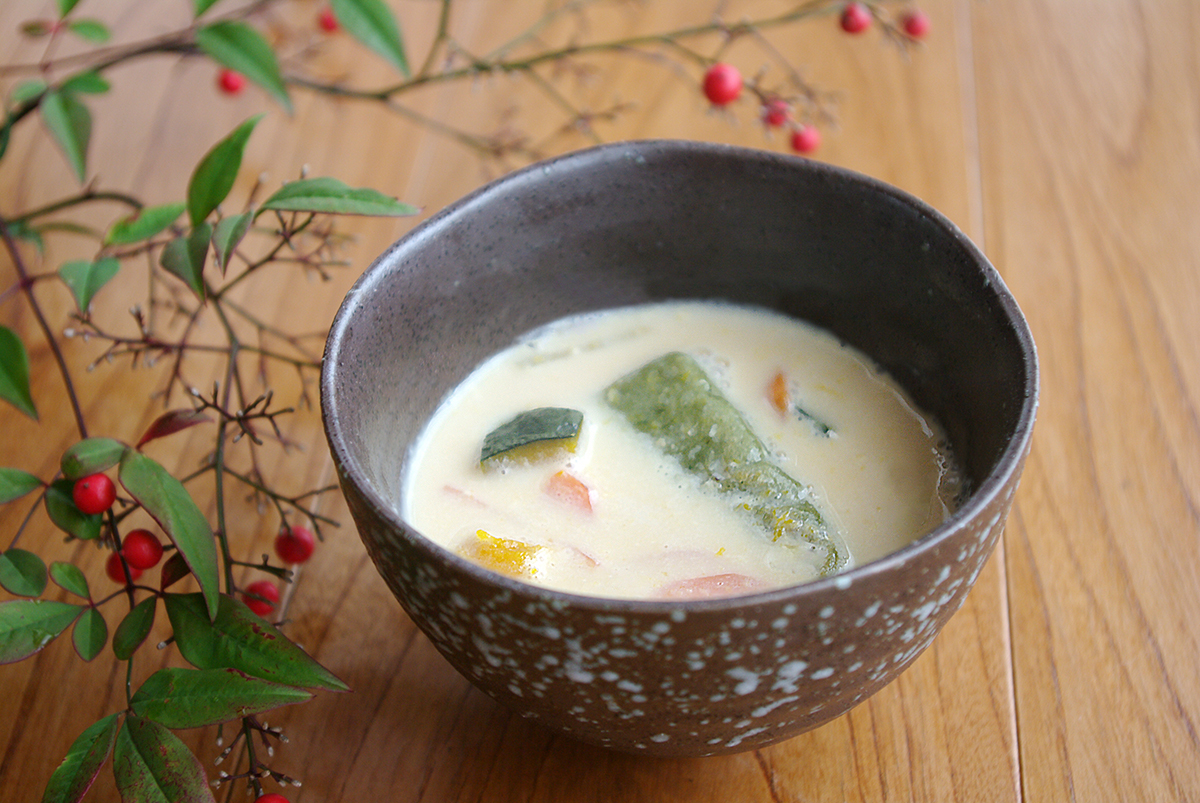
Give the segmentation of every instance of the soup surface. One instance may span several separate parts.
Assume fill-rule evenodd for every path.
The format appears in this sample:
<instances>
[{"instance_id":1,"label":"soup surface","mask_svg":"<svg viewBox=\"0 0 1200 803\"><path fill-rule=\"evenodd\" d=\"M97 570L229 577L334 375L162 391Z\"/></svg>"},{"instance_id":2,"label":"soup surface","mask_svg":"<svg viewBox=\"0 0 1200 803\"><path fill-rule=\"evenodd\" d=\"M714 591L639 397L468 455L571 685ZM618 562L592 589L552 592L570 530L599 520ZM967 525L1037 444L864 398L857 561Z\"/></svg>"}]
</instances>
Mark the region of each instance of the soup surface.
<instances>
[{"instance_id":1,"label":"soup surface","mask_svg":"<svg viewBox=\"0 0 1200 803\"><path fill-rule=\"evenodd\" d=\"M414 446L403 479L403 516L415 529L444 547L518 579L574 593L621 598L689 598L749 593L803 582L887 555L937 526L948 516L960 484L941 429L866 357L817 327L770 311L713 302L668 302L613 310L567 319L537 330L481 365L443 402Z\"/></svg>"}]
</instances>

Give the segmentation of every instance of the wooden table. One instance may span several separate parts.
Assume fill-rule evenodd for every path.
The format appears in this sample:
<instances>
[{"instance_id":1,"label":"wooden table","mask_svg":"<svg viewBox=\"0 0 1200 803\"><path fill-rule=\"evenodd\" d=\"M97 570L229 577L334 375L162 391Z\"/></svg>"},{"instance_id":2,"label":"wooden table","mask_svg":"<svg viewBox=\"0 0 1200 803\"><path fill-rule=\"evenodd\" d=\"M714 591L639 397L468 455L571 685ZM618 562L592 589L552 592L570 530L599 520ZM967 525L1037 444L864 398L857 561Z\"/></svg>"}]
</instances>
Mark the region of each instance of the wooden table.
<instances>
[{"instance_id":1,"label":"wooden table","mask_svg":"<svg viewBox=\"0 0 1200 803\"><path fill-rule=\"evenodd\" d=\"M1200 800L1200 97L1200 7L1191 0L923 0L934 30L907 58L877 34L847 37L830 16L762 32L815 86L838 92L838 130L827 129L817 157L894 183L942 210L988 252L1029 318L1040 352L1043 394L1031 457L1003 540L962 609L930 648L899 680L839 720L769 749L706 760L652 760L608 753L551 735L513 716L459 679L403 614L368 561L338 493L321 496L319 512L342 521L301 572L287 610L288 632L354 688L353 694L326 694L267 718L290 736L272 763L305 782L293 801L813 801ZM96 115L90 161L99 186L162 202L181 198L192 166L210 145L251 114L268 110L247 151L240 192L261 172L277 183L302 169L377 189L435 211L501 169L461 143L372 104L297 93L291 120L252 88L231 99L215 92L210 63L158 58L115 71L113 93L90 102ZM85 666L64 637L30 660L0 668L0 801L34 801L74 737L89 723L123 707L123 667L107 652ZM694 87L699 67L631 56L590 60L594 74L540 73L582 107L597 113L628 102L615 120L594 119L599 138L684 137L786 149L781 136L765 136L747 100L731 116L710 112ZM577 130L551 137L563 113L519 76L482 76L406 98L409 108L468 132L526 134L549 154L589 144ZM58 373L24 301L5 294L0 319L28 342L40 423L2 404L3 463L49 478L61 451L77 437ZM323 331L353 278L413 221L355 219L348 266L323 282L300 271L250 294L258 316L290 331ZM161 373L121 362L82 373L101 346L70 340L65 354L78 375L90 432L131 440L161 411ZM14 215L75 191L77 184L36 124L19 129L0 167L0 215ZM598 41L707 23L713 4L658 0L603 5L587 13L581 41ZM462 45L482 54L530 24L543 6L535 0L471 0L457 3L450 27ZM286 436L304 452L269 451L262 468L291 489L328 484L332 470L316 413L283 418ZM186 23L187 2L87 0L76 13L106 19L126 42ZM103 553L62 538L38 516L19 544L50 559L74 559L101 585ZM314 58L324 75L352 74L358 86L382 86L387 68L341 37ZM15 22L48 12L53 3L16 0L5 5L0 51L6 64L35 61L41 48L16 39ZM248 561L267 551L278 517L247 502L234 519L240 553ZM395 1L414 61L420 61L437 23L437 2ZM198 430L147 448L173 471L187 472L202 455L208 435ZM95 253L94 241L66 236L24 256L39 273ZM770 63L769 79L781 75L770 51L749 35L724 54L749 74ZM144 283L133 268L105 293L109 319L118 322ZM768 17L788 5L748 1L725 9L725 20ZM65 327L71 307L64 293L40 287L55 332ZM28 506L14 503L0 513L0 547L7 547ZM183 733L214 775L215 731ZM169 649L138 661L138 677L178 660ZM105 771L88 799L116 800L111 774ZM279 397L300 395L295 377L276 371ZM0 257L0 287L15 282L8 253ZM713 37L689 41L698 53L716 53ZM309 1L294 19L309 26L318 6ZM100 227L117 213L110 207L88 211Z\"/></svg>"}]
</instances>

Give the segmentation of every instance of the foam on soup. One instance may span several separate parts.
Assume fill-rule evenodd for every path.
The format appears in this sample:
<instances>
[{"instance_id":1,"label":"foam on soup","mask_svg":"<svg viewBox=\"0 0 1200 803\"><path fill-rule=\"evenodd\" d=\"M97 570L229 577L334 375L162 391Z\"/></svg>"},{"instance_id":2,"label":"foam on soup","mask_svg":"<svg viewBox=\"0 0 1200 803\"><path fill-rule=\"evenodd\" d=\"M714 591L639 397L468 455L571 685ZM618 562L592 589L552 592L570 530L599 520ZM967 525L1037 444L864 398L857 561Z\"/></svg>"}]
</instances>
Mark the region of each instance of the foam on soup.
<instances>
[{"instance_id":1,"label":"foam on soup","mask_svg":"<svg viewBox=\"0 0 1200 803\"><path fill-rule=\"evenodd\" d=\"M723 303L688 301L641 305L572 317L541 328L482 364L443 402L415 444L404 476L404 518L419 532L446 548L521 580L579 594L626 598L695 598L750 593L807 581L885 556L939 525L951 512L961 482L942 432L869 358L817 327L772 311Z\"/></svg>"}]
</instances>

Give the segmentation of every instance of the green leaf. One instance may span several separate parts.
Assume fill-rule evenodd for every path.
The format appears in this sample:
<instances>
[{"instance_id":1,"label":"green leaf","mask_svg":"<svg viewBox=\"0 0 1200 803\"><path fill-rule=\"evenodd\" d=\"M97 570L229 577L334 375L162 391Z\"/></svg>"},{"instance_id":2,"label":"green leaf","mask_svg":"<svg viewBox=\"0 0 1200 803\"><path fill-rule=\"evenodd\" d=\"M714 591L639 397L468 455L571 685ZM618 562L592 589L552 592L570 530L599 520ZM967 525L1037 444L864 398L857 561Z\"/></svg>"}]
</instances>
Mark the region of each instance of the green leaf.
<instances>
[{"instance_id":1,"label":"green leaf","mask_svg":"<svg viewBox=\"0 0 1200 803\"><path fill-rule=\"evenodd\" d=\"M247 120L213 147L201 160L190 178L187 191L187 208L190 220L194 227L205 221L209 214L225 199L232 188L239 170L247 141L262 116L258 115Z\"/></svg>"},{"instance_id":2,"label":"green leaf","mask_svg":"<svg viewBox=\"0 0 1200 803\"><path fill-rule=\"evenodd\" d=\"M0 467L0 504L13 501L33 491L42 486L41 480L32 474L15 468Z\"/></svg>"},{"instance_id":3,"label":"green leaf","mask_svg":"<svg viewBox=\"0 0 1200 803\"><path fill-rule=\"evenodd\" d=\"M46 589L48 575L45 563L37 554L18 548L11 548L0 555L0 586L16 596L37 597Z\"/></svg>"},{"instance_id":4,"label":"green leaf","mask_svg":"<svg viewBox=\"0 0 1200 803\"><path fill-rule=\"evenodd\" d=\"M103 514L84 514L74 504L72 496L74 482L68 478L53 482L47 489L44 502L48 514L52 522L66 533L82 540L93 540L99 537L103 521Z\"/></svg>"},{"instance_id":5,"label":"green leaf","mask_svg":"<svg viewBox=\"0 0 1200 803\"><path fill-rule=\"evenodd\" d=\"M129 447L113 438L94 437L77 442L67 449L61 458L60 465L63 475L70 481L104 471L118 464Z\"/></svg>"},{"instance_id":6,"label":"green leaf","mask_svg":"<svg viewBox=\"0 0 1200 803\"><path fill-rule=\"evenodd\" d=\"M70 77L60 85L59 91L69 93L103 94L110 90L111 84L97 72L88 70L74 75Z\"/></svg>"},{"instance_id":7,"label":"green leaf","mask_svg":"<svg viewBox=\"0 0 1200 803\"><path fill-rule=\"evenodd\" d=\"M156 610L157 596L150 596L133 607L125 616L119 624L114 634L113 641L113 653L120 660L128 660L148 636L153 625Z\"/></svg>"},{"instance_id":8,"label":"green leaf","mask_svg":"<svg viewBox=\"0 0 1200 803\"><path fill-rule=\"evenodd\" d=\"M203 14L211 7L216 4L220 0L195 0L194 5L194 16L197 18Z\"/></svg>"},{"instance_id":9,"label":"green leaf","mask_svg":"<svg viewBox=\"0 0 1200 803\"><path fill-rule=\"evenodd\" d=\"M9 232L15 239L22 240L33 244L40 253L44 253L45 249L43 235L43 231L50 227L45 224L35 227L30 225L24 221L13 221L9 223Z\"/></svg>"},{"instance_id":10,"label":"green leaf","mask_svg":"<svg viewBox=\"0 0 1200 803\"><path fill-rule=\"evenodd\" d=\"M215 226L212 239L217 263L224 275L227 269L229 258L247 233L255 217L254 212L247 212L223 218Z\"/></svg>"},{"instance_id":11,"label":"green leaf","mask_svg":"<svg viewBox=\"0 0 1200 803\"><path fill-rule=\"evenodd\" d=\"M117 735L114 752L114 772L117 788L123 801L136 801L140 803L215 803L202 765L183 742L166 728L150 720L130 714Z\"/></svg>"},{"instance_id":12,"label":"green leaf","mask_svg":"<svg viewBox=\"0 0 1200 803\"><path fill-rule=\"evenodd\" d=\"M49 568L49 576L55 583L65 590L83 598L90 600L90 589L85 575L78 567L71 563L60 561L54 561Z\"/></svg>"},{"instance_id":13,"label":"green leaf","mask_svg":"<svg viewBox=\"0 0 1200 803\"><path fill-rule=\"evenodd\" d=\"M325 177L299 180L286 183L263 203L262 209L289 211L322 212L349 215L398 216L417 214L419 209L371 189L355 189L334 178Z\"/></svg>"},{"instance_id":14,"label":"green leaf","mask_svg":"<svg viewBox=\"0 0 1200 803\"><path fill-rule=\"evenodd\" d=\"M91 43L102 44L110 39L111 33L108 27L100 21L95 19L79 19L68 22L67 29L75 35Z\"/></svg>"},{"instance_id":15,"label":"green leaf","mask_svg":"<svg viewBox=\"0 0 1200 803\"><path fill-rule=\"evenodd\" d=\"M15 600L0 603L0 664L12 663L35 654L65 630L80 614L83 608L78 605L48 600Z\"/></svg>"},{"instance_id":16,"label":"green leaf","mask_svg":"<svg viewBox=\"0 0 1200 803\"><path fill-rule=\"evenodd\" d=\"M282 706L307 701L313 695L308 691L259 679L232 668L206 669L166 668L152 674L131 698L131 708L137 714L171 728L190 728L225 722L275 709Z\"/></svg>"},{"instance_id":17,"label":"green leaf","mask_svg":"<svg viewBox=\"0 0 1200 803\"><path fill-rule=\"evenodd\" d=\"M217 616L209 620L199 594L167 594L164 599L178 648L185 659L200 669L234 668L254 677L289 686L347 691L347 685L314 660L272 625L249 610L244 604L225 594L220 595Z\"/></svg>"},{"instance_id":18,"label":"green leaf","mask_svg":"<svg viewBox=\"0 0 1200 803\"><path fill-rule=\"evenodd\" d=\"M406 77L410 72L397 20L382 0L332 0L331 7L340 24L355 38L387 60Z\"/></svg>"},{"instance_id":19,"label":"green leaf","mask_svg":"<svg viewBox=\"0 0 1200 803\"><path fill-rule=\"evenodd\" d=\"M183 280L202 301L206 296L203 274L212 230L211 225L203 221L189 235L171 240L164 248L160 256L160 263L163 268Z\"/></svg>"},{"instance_id":20,"label":"green leaf","mask_svg":"<svg viewBox=\"0 0 1200 803\"><path fill-rule=\"evenodd\" d=\"M105 235L104 240L105 245L125 245L146 240L170 227L187 208L184 203L174 203L157 206L146 207L131 215L116 221Z\"/></svg>"},{"instance_id":21,"label":"green leaf","mask_svg":"<svg viewBox=\"0 0 1200 803\"><path fill-rule=\"evenodd\" d=\"M14 106L18 106L30 101L34 101L48 90L48 85L43 81L39 79L33 79L21 83L15 86L10 94L10 101Z\"/></svg>"},{"instance_id":22,"label":"green leaf","mask_svg":"<svg viewBox=\"0 0 1200 803\"><path fill-rule=\"evenodd\" d=\"M52 89L44 93L40 106L41 114L44 122L66 157L81 184L86 178L86 157L90 139L92 125L90 112L73 94Z\"/></svg>"},{"instance_id":23,"label":"green leaf","mask_svg":"<svg viewBox=\"0 0 1200 803\"><path fill-rule=\"evenodd\" d=\"M130 449L121 460L119 471L120 482L133 497L158 523L172 540L184 558L200 586L209 618L215 617L218 610L218 565L213 533L206 519L181 483L154 460Z\"/></svg>"},{"instance_id":24,"label":"green leaf","mask_svg":"<svg viewBox=\"0 0 1200 803\"><path fill-rule=\"evenodd\" d=\"M89 662L95 658L103 648L107 640L107 625L102 615L93 607L86 607L76 622L73 631L73 642L77 653L85 662Z\"/></svg>"},{"instance_id":25,"label":"green leaf","mask_svg":"<svg viewBox=\"0 0 1200 803\"><path fill-rule=\"evenodd\" d=\"M72 744L63 760L51 776L44 793L41 803L79 803L92 785L112 751L120 725L118 715L111 714L88 727Z\"/></svg>"},{"instance_id":26,"label":"green leaf","mask_svg":"<svg viewBox=\"0 0 1200 803\"><path fill-rule=\"evenodd\" d=\"M75 297L80 313L85 315L96 292L116 275L121 265L115 258L107 257L93 262L84 260L68 262L60 267L59 275L71 290Z\"/></svg>"},{"instance_id":27,"label":"green leaf","mask_svg":"<svg viewBox=\"0 0 1200 803\"><path fill-rule=\"evenodd\" d=\"M38 416L31 394L28 356L23 343L16 333L4 326L0 325L0 397L12 404L31 418L36 420Z\"/></svg>"},{"instance_id":28,"label":"green leaf","mask_svg":"<svg viewBox=\"0 0 1200 803\"><path fill-rule=\"evenodd\" d=\"M198 29L195 35L197 46L215 61L224 66L242 74L265 90L291 115L292 107L276 56L268 42L252 27L240 21L223 21Z\"/></svg>"},{"instance_id":29,"label":"green leaf","mask_svg":"<svg viewBox=\"0 0 1200 803\"><path fill-rule=\"evenodd\" d=\"M79 0L58 0L58 5L60 18L65 18L74 8L78 4Z\"/></svg>"}]
</instances>

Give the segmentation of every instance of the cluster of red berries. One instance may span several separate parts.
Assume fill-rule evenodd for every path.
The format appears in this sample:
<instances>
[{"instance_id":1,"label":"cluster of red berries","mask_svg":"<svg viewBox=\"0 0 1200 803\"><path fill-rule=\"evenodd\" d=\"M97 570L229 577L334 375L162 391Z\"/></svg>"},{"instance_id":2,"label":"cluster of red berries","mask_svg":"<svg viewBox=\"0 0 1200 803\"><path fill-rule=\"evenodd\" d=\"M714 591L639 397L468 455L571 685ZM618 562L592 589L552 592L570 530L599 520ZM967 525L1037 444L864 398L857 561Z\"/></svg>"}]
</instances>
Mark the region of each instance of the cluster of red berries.
<instances>
[{"instance_id":1,"label":"cluster of red berries","mask_svg":"<svg viewBox=\"0 0 1200 803\"><path fill-rule=\"evenodd\" d=\"M255 799L254 803L289 803L288 799L282 795L277 793L268 793L262 795Z\"/></svg>"},{"instance_id":2,"label":"cluster of red berries","mask_svg":"<svg viewBox=\"0 0 1200 803\"><path fill-rule=\"evenodd\" d=\"M841 28L848 33L857 34L866 30L873 24L874 14L867 3L855 1L846 4L839 19ZM900 18L900 27L906 34L914 39L920 39L928 33L930 26L930 19L921 9L914 7L905 12Z\"/></svg>"},{"instance_id":3,"label":"cluster of red berries","mask_svg":"<svg viewBox=\"0 0 1200 803\"><path fill-rule=\"evenodd\" d=\"M791 125L790 145L797 153L807 154L816 150L821 140L820 131L815 126L794 121L791 117L791 106L784 98L770 97L762 102L761 119L767 128L776 128ZM702 87L704 95L713 106L724 107L738 99L742 93L744 82L739 69L727 63L719 62L709 67L704 76Z\"/></svg>"},{"instance_id":4,"label":"cluster of red berries","mask_svg":"<svg viewBox=\"0 0 1200 803\"><path fill-rule=\"evenodd\" d=\"M112 553L106 564L106 573L115 582L124 584L137 581L144 571L152 568L160 562L164 553L164 546L153 533L145 529L135 529L124 536L118 551ZM116 486L106 474L98 473L78 479L73 486L72 495L75 505L81 512L91 515L100 514L110 509L116 500ZM274 546L277 556L285 563L294 565L306 562L312 556L315 546L315 536L309 529L301 526L284 526L275 538ZM261 580L249 584L242 595L249 608L261 616L268 615L280 600L280 589L273 581Z\"/></svg>"},{"instance_id":5,"label":"cluster of red berries","mask_svg":"<svg viewBox=\"0 0 1200 803\"><path fill-rule=\"evenodd\" d=\"M164 551L162 544L154 534L144 529L137 529L126 534L122 540L120 550L110 555L106 565L106 574L115 582L122 583L133 582L140 578L143 572L156 566L162 558Z\"/></svg>"},{"instance_id":6,"label":"cluster of red berries","mask_svg":"<svg viewBox=\"0 0 1200 803\"><path fill-rule=\"evenodd\" d=\"M766 128L781 128L787 125L791 130L789 142L793 150L802 154L813 153L821 144L821 132L816 126L792 119L791 105L786 99L776 96L765 96L757 88L755 92L761 99L761 120ZM722 61L711 65L705 72L702 83L703 94L714 107L725 107L737 100L743 94L744 80L738 68ZM855 1L845 5L839 18L841 28L848 33L860 34L872 25L875 14L868 3ZM899 18L900 27L910 38L919 39L928 33L930 26L929 17L914 5Z\"/></svg>"},{"instance_id":7,"label":"cluster of red berries","mask_svg":"<svg viewBox=\"0 0 1200 803\"><path fill-rule=\"evenodd\" d=\"M106 573L114 581L122 584L136 581L144 571L157 565L163 557L164 549L158 538L148 530L137 529L128 533L123 539L119 550L110 555L106 564ZM116 499L115 483L105 474L97 473L77 479L72 488L72 498L75 505L83 514L93 515L104 513L112 507Z\"/></svg>"},{"instance_id":8,"label":"cluster of red berries","mask_svg":"<svg viewBox=\"0 0 1200 803\"><path fill-rule=\"evenodd\" d=\"M312 531L300 526L285 526L279 531L274 543L275 552L280 559L286 563L295 565L306 562L311 556L315 547L315 539ZM274 610L280 599L280 587L272 580L260 580L251 583L244 589L243 600L252 611L260 616L266 616Z\"/></svg>"}]
</instances>

